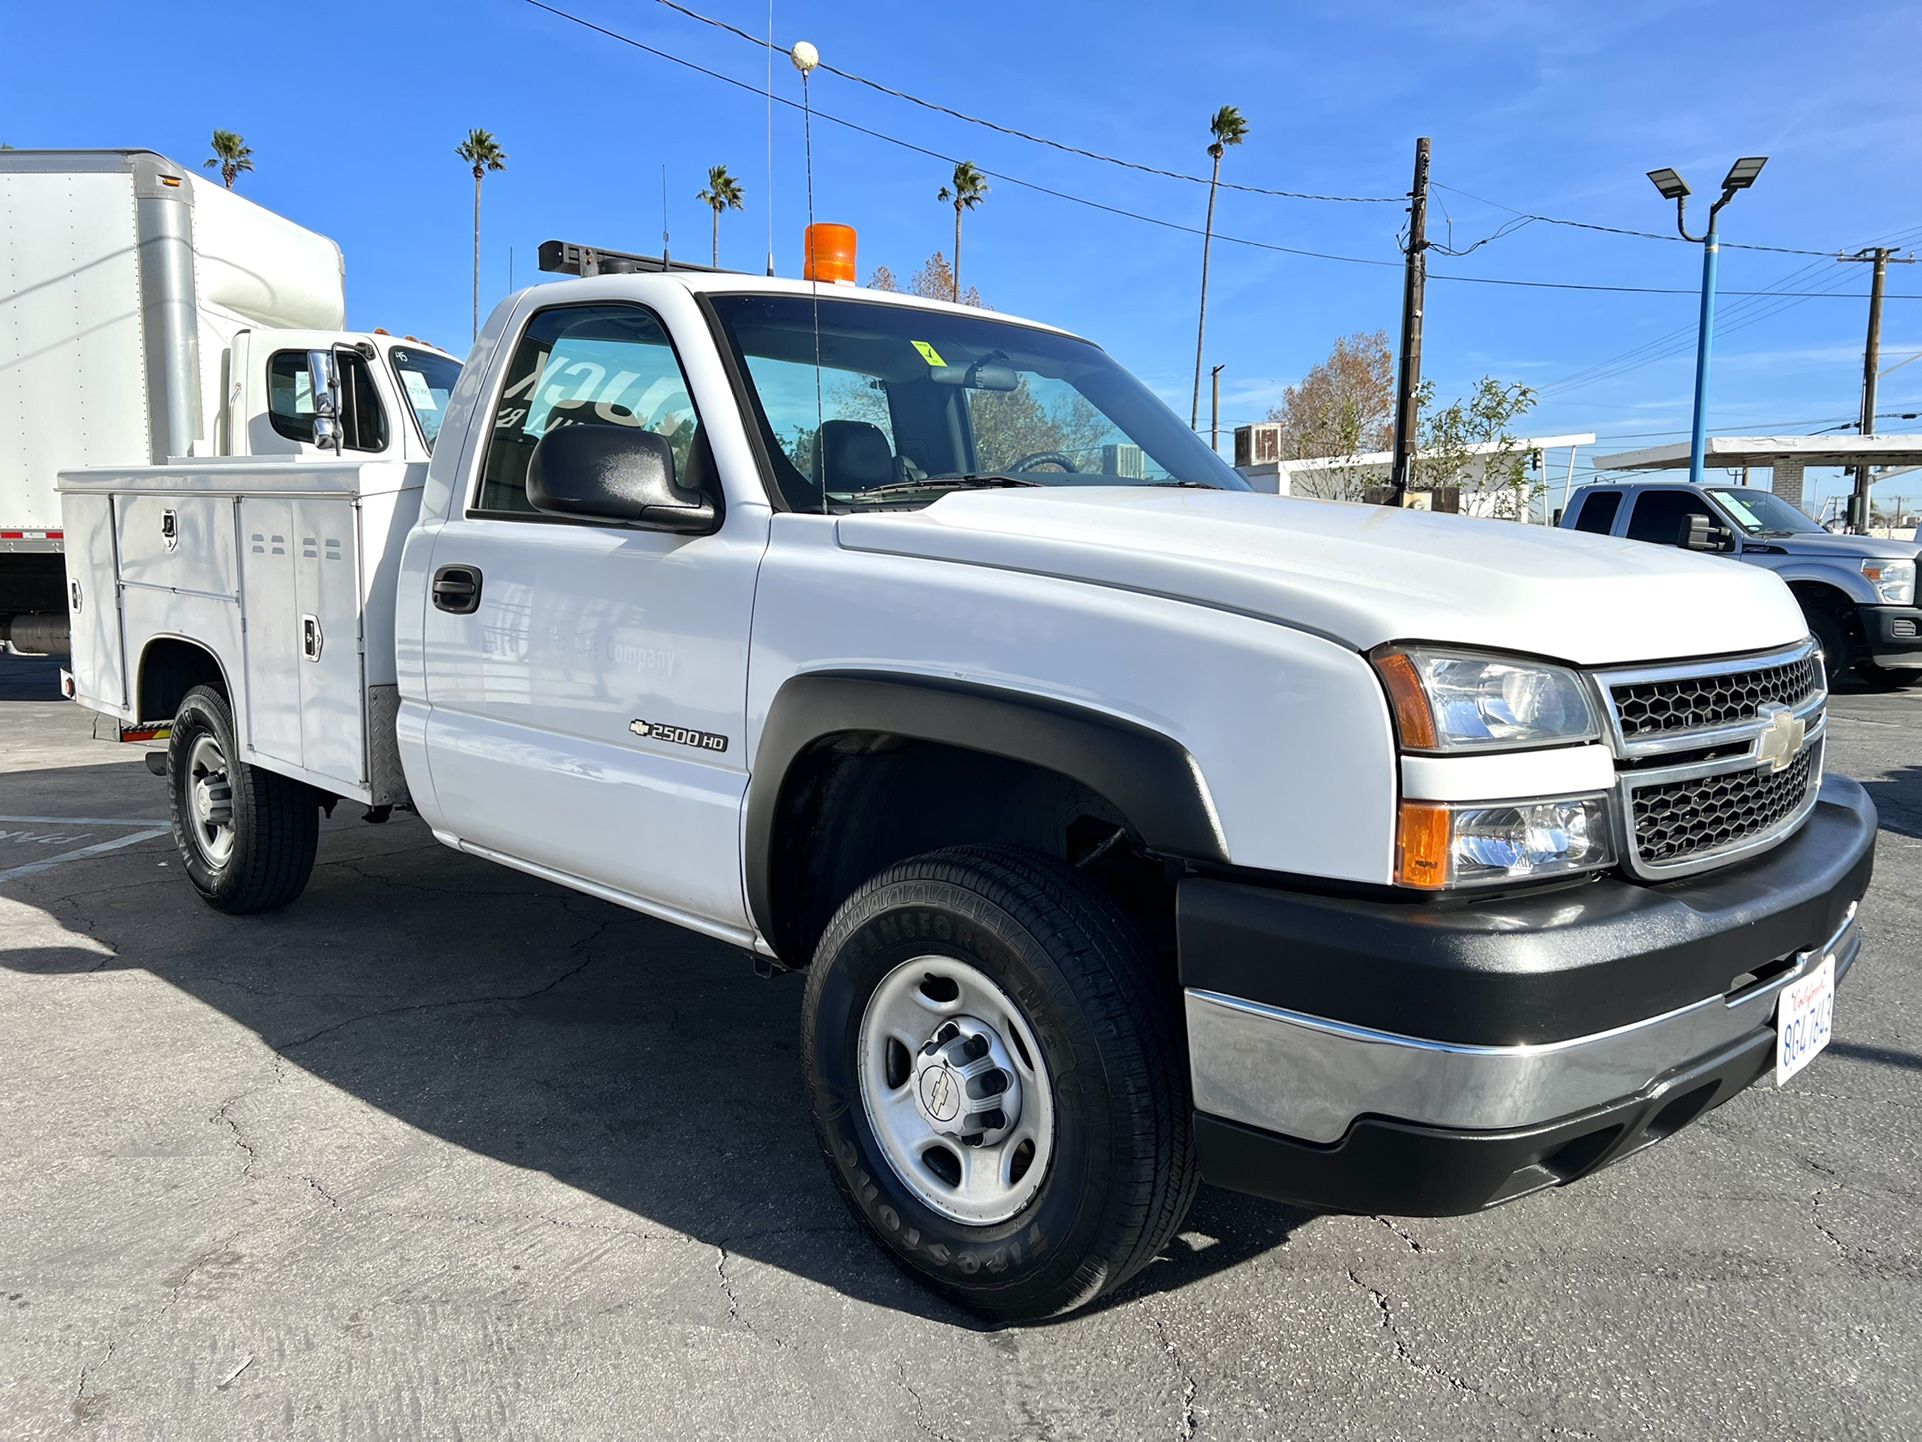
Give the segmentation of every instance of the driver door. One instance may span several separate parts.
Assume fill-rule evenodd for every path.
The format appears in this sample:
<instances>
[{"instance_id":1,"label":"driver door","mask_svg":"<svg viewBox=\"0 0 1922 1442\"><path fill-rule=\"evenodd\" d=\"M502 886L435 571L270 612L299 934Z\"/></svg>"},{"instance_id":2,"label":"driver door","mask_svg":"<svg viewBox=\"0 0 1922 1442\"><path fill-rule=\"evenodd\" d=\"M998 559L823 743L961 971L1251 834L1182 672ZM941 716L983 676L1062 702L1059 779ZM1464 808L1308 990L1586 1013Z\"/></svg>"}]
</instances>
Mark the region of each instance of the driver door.
<instances>
[{"instance_id":1,"label":"driver door","mask_svg":"<svg viewBox=\"0 0 1922 1442\"><path fill-rule=\"evenodd\" d=\"M746 927L738 844L739 815L747 780L744 748L747 648L755 577L766 540L765 512L725 509L708 442L667 328L655 312L630 302L554 306L532 313L511 356L468 494L435 539L424 631L429 711L425 744L444 827L473 849L617 892L646 910L712 931ZM668 438L680 484L708 490L721 518L713 534L690 536L536 512L525 494L529 460L543 435L573 425L639 426Z\"/></svg>"}]
</instances>

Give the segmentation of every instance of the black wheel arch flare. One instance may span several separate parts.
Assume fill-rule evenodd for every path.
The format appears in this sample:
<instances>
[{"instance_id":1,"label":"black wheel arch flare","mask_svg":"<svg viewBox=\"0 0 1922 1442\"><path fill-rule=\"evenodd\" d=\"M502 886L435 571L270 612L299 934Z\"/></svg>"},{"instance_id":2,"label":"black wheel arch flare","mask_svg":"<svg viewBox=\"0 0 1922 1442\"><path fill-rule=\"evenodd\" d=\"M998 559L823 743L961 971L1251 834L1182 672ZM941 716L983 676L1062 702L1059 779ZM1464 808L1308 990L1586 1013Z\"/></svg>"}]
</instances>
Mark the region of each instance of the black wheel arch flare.
<instances>
[{"instance_id":1,"label":"black wheel arch flare","mask_svg":"<svg viewBox=\"0 0 1922 1442\"><path fill-rule=\"evenodd\" d=\"M1109 800L1152 851L1184 859L1228 864L1227 848L1197 764L1184 746L1159 731L1085 707L979 683L890 672L806 672L785 682L772 701L754 758L746 807L745 877L750 914L763 935L778 946L781 922L774 894L774 840L791 767L810 747L840 733L878 733L960 747L1057 771Z\"/></svg>"}]
</instances>

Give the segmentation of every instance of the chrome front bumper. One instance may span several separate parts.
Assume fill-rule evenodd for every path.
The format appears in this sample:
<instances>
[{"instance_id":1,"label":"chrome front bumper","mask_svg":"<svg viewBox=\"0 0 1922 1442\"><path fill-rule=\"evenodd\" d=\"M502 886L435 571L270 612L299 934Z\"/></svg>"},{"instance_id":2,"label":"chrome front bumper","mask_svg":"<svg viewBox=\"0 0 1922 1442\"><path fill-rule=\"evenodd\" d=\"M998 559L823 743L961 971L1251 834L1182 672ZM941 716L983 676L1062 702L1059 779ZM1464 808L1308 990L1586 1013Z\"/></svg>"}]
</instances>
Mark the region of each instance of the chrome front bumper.
<instances>
[{"instance_id":1,"label":"chrome front bumper","mask_svg":"<svg viewBox=\"0 0 1922 1442\"><path fill-rule=\"evenodd\" d=\"M1562 1118L1644 1090L1665 1074L1771 1025L1778 992L1832 955L1838 984L1860 953L1861 935L1854 903L1829 941L1796 954L1791 964L1730 992L1611 1029L1548 1043L1488 1046L1439 1041L1349 1024L1194 987L1184 990L1195 1109L1199 1112L1311 1143L1334 1144L1364 1115L1427 1126L1476 1131L1523 1127Z\"/></svg>"}]
</instances>

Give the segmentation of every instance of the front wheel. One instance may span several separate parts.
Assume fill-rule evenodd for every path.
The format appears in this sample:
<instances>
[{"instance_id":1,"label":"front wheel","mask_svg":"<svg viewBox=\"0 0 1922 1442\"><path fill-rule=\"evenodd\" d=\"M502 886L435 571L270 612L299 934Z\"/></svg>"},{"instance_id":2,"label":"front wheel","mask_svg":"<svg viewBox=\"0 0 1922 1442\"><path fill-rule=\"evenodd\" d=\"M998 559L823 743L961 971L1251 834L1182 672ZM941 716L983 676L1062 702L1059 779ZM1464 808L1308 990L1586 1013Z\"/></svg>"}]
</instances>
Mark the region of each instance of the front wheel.
<instances>
[{"instance_id":1,"label":"front wheel","mask_svg":"<svg viewBox=\"0 0 1922 1442\"><path fill-rule=\"evenodd\" d=\"M1846 617L1838 610L1830 606L1808 612L1807 618L1811 632L1824 654L1824 664L1830 682L1849 671L1855 664L1855 651Z\"/></svg>"},{"instance_id":2,"label":"front wheel","mask_svg":"<svg viewBox=\"0 0 1922 1442\"><path fill-rule=\"evenodd\" d=\"M1177 1228L1197 1185L1176 991L1144 941L1080 873L1053 859L1007 847L968 847L936 852L900 864L862 887L841 907L816 950L804 1011L804 1054L817 1133L838 1188L895 1259L943 1295L1000 1320L1026 1320L1069 1311L1120 1285L1155 1255Z\"/></svg>"},{"instance_id":3,"label":"front wheel","mask_svg":"<svg viewBox=\"0 0 1922 1442\"><path fill-rule=\"evenodd\" d=\"M315 793L302 782L241 762L227 699L213 687L199 686L188 692L175 716L166 760L173 832L187 875L206 902L225 913L241 914L273 909L293 901L306 886L315 861L319 815Z\"/></svg>"}]
</instances>

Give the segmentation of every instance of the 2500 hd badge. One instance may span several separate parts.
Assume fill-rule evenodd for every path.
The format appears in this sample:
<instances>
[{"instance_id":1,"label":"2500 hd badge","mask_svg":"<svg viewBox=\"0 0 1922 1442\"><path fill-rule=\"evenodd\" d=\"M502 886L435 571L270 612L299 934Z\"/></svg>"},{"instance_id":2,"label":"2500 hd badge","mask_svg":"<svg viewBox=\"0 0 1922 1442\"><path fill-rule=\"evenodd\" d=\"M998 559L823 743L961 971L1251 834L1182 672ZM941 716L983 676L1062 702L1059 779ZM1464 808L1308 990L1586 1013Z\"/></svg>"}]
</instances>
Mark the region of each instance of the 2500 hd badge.
<instances>
[{"instance_id":1,"label":"2500 hd badge","mask_svg":"<svg viewBox=\"0 0 1922 1442\"><path fill-rule=\"evenodd\" d=\"M636 718L630 724L629 730L638 737L658 740L714 752L725 752L729 743L725 735L663 723L652 723Z\"/></svg>"}]
</instances>

